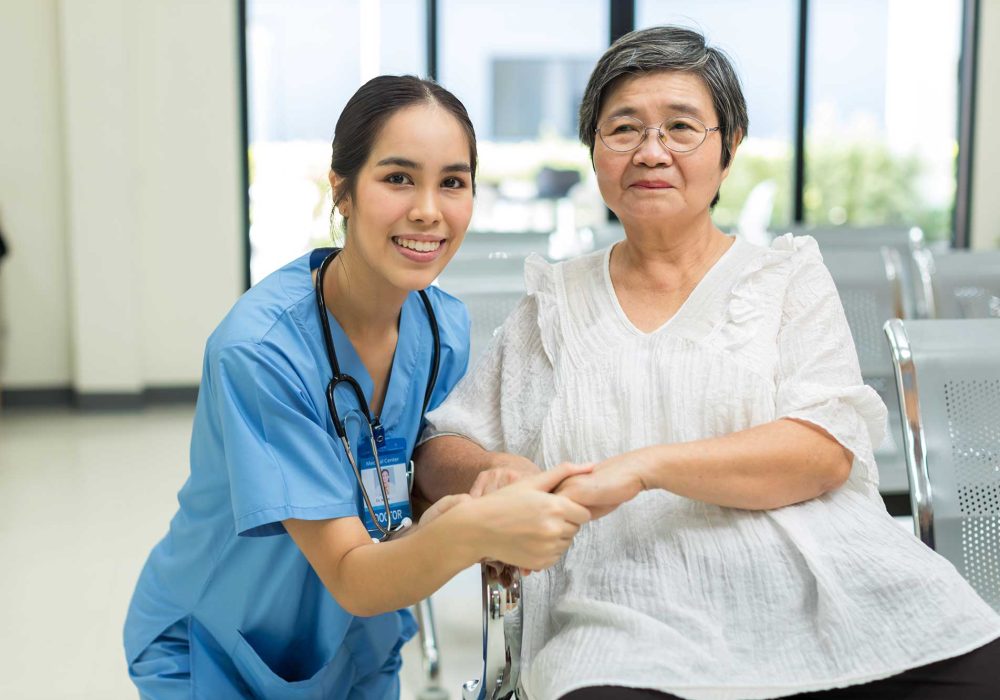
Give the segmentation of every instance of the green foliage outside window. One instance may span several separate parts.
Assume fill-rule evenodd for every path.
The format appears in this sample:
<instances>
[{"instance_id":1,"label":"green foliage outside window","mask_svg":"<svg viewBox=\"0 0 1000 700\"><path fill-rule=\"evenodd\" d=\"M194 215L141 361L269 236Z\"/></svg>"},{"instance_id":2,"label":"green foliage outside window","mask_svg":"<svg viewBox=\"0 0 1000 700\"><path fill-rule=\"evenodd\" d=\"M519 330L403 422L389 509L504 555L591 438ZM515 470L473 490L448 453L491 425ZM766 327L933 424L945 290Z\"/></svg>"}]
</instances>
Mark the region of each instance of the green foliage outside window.
<instances>
[{"instance_id":1,"label":"green foliage outside window","mask_svg":"<svg viewBox=\"0 0 1000 700\"><path fill-rule=\"evenodd\" d=\"M950 231L950 207L929 204L919 188L928 166L915 155L902 156L893 154L884 144L855 142L842 144L810 144L807 148L807 183L804 195L807 222L819 225L846 223L858 227L881 225L918 225L929 240L948 238ZM953 200L953 191L948 193L948 201Z\"/></svg>"},{"instance_id":2,"label":"green foliage outside window","mask_svg":"<svg viewBox=\"0 0 1000 700\"><path fill-rule=\"evenodd\" d=\"M804 199L807 224L820 226L845 225L856 227L891 225L916 225L922 228L928 240L946 239L950 236L951 207L927 203L919 185L930 166L915 156L894 155L884 144L863 142L827 144L815 142L807 146L807 176ZM714 219L720 226L731 227L736 225L743 205L752 189L760 182L771 180L777 185L770 229L779 231L791 222L791 156L784 154L760 154L743 151L738 154L728 178L723 185L720 200L714 212ZM953 190L946 199L953 200Z\"/></svg>"},{"instance_id":3,"label":"green foliage outside window","mask_svg":"<svg viewBox=\"0 0 1000 700\"><path fill-rule=\"evenodd\" d=\"M751 152L745 149L738 152L728 175L721 188L720 199L713 212L713 219L717 225L727 228L735 227L737 223L742 209L750 193L759 183L770 181L776 184L774 207L770 221L772 230L779 230L792 220L790 203L792 162L790 154L766 154Z\"/></svg>"}]
</instances>

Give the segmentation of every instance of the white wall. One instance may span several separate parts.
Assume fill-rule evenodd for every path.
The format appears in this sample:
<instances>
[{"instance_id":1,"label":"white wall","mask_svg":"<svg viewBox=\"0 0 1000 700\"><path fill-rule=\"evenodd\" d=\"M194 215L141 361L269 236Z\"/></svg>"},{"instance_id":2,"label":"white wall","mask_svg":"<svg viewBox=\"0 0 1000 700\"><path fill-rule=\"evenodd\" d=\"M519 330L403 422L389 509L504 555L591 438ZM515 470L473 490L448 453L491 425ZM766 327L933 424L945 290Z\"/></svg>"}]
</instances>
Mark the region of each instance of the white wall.
<instances>
[{"instance_id":1,"label":"white wall","mask_svg":"<svg viewBox=\"0 0 1000 700\"><path fill-rule=\"evenodd\" d=\"M144 169L138 158L137 105L133 81L139 77L132 47L134 20L128 0L103 0L94 4L69 1L60 3L61 63L65 147L70 275L69 299L75 388L83 392L140 392L144 386L138 336L140 271L138 253L142 231L138 224L137 180L142 179Z\"/></svg>"},{"instance_id":2,"label":"white wall","mask_svg":"<svg viewBox=\"0 0 1000 700\"><path fill-rule=\"evenodd\" d=\"M6 384L39 387L67 386L71 380L65 216L64 171L56 1L6 0L0 4L0 192L0 215L12 255L0 263L0 301L3 305L8 328L4 366L0 368L0 380Z\"/></svg>"},{"instance_id":3,"label":"white wall","mask_svg":"<svg viewBox=\"0 0 1000 700\"><path fill-rule=\"evenodd\" d=\"M13 252L0 274L10 327L9 358L3 377L4 389L70 386L81 392L137 392L148 386L192 385L199 380L204 340L242 290L244 266L241 214L237 31L236 3L181 0L5 0L0 9L0 83L6 88L0 118L0 203Z\"/></svg>"},{"instance_id":4,"label":"white wall","mask_svg":"<svg viewBox=\"0 0 1000 700\"><path fill-rule=\"evenodd\" d=\"M1000 249L1000 197L997 192L1000 181L1000 76L1000 44L997 40L1000 35L1000 0L980 0L979 50L974 143L971 237L972 247L980 249Z\"/></svg>"},{"instance_id":5,"label":"white wall","mask_svg":"<svg viewBox=\"0 0 1000 700\"><path fill-rule=\"evenodd\" d=\"M142 317L140 336L144 378L148 385L173 385L198 382L204 341L244 289L245 267L241 166L239 81L236 3L198 0L143 0L140 26L156 26L158 31L144 39L140 62L140 157L144 169L137 188L141 248L139 265L144 279L139 286Z\"/></svg>"}]
</instances>

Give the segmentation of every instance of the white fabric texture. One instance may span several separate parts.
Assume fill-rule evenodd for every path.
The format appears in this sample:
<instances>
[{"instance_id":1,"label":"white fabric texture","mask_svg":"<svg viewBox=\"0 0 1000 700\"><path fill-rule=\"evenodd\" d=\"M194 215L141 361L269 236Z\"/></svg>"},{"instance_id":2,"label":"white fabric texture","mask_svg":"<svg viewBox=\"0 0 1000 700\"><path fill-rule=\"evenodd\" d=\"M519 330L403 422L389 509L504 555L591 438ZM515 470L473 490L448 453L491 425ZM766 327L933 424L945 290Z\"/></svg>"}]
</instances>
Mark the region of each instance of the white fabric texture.
<instances>
[{"instance_id":1,"label":"white fabric texture","mask_svg":"<svg viewBox=\"0 0 1000 700\"><path fill-rule=\"evenodd\" d=\"M840 489L808 502L769 511L730 509L688 499L663 491L645 492L603 519L584 525L565 557L553 568L524 579L523 685L531 699L551 700L580 687L606 685L651 688L694 700L770 698L867 682L970 651L1000 636L1000 619L970 588L951 565L890 519L879 496L872 447L883 439L886 410L875 392L862 384L855 351L837 292L813 238L787 235L763 249L738 239L701 281L675 316L653 333L639 332L622 312L609 277L610 249L558 264L530 258L525 269L529 294L498 332L488 352L439 409L430 414L427 436L461 434L489 449L522 454L546 469L564 461L592 462L645 446L715 437L787 416L820 426L856 455L851 475Z\"/></svg>"}]
</instances>

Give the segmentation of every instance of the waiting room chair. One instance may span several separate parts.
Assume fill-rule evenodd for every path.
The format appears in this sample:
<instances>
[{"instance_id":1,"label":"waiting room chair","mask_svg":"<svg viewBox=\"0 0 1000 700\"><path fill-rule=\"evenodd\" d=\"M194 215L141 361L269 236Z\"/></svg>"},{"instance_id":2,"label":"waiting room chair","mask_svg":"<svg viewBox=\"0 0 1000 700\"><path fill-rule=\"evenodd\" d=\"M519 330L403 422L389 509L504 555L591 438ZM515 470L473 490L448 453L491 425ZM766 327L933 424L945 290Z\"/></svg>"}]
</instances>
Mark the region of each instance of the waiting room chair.
<instances>
[{"instance_id":1,"label":"waiting room chair","mask_svg":"<svg viewBox=\"0 0 1000 700\"><path fill-rule=\"evenodd\" d=\"M541 199L559 199L567 197L571 189L581 181L580 172L575 169L556 169L546 166L541 169L536 177L537 196Z\"/></svg>"},{"instance_id":2,"label":"waiting room chair","mask_svg":"<svg viewBox=\"0 0 1000 700\"><path fill-rule=\"evenodd\" d=\"M1000 319L894 321L885 324L904 421L903 440L916 535L951 562L985 601L1000 612Z\"/></svg>"},{"instance_id":3,"label":"waiting room chair","mask_svg":"<svg viewBox=\"0 0 1000 700\"><path fill-rule=\"evenodd\" d=\"M495 332L525 295L524 268L525 256L511 255L507 257L481 258L477 257L457 256L444 271L438 281L441 288L462 300L468 308L471 322L471 333L470 366L488 346Z\"/></svg>"},{"instance_id":4,"label":"waiting room chair","mask_svg":"<svg viewBox=\"0 0 1000 700\"><path fill-rule=\"evenodd\" d=\"M871 250L887 247L897 251L900 264L898 271L902 296L903 318L931 318L927 300L930 293L926 271L921 268L919 260L926 250L924 234L920 227L906 226L887 226L865 227L834 226L830 227L803 227L792 230L797 235L809 235L814 237L824 253L837 249Z\"/></svg>"},{"instance_id":5,"label":"waiting room chair","mask_svg":"<svg viewBox=\"0 0 1000 700\"><path fill-rule=\"evenodd\" d=\"M548 256L549 244L551 233L534 231L518 232L502 232L469 230L465 237L457 254L455 260L478 258L501 257L523 258L535 252L544 257Z\"/></svg>"},{"instance_id":6,"label":"waiting room chair","mask_svg":"<svg viewBox=\"0 0 1000 700\"><path fill-rule=\"evenodd\" d=\"M1000 318L1000 251L956 251L923 257L931 283L930 308L930 317L951 319L968 318Z\"/></svg>"},{"instance_id":7,"label":"waiting room chair","mask_svg":"<svg viewBox=\"0 0 1000 700\"><path fill-rule=\"evenodd\" d=\"M903 317L902 289L899 271L901 264L898 252L894 248L882 247L870 249L827 249L823 251L824 262L830 271L839 293L855 344L863 380L879 394L889 411L889 425L884 442L875 448L875 457L878 468L881 494L895 498L903 508L893 515L905 514L905 495L908 489L904 458L900 444L902 429L890 355L881 330L888 319Z\"/></svg>"}]
</instances>

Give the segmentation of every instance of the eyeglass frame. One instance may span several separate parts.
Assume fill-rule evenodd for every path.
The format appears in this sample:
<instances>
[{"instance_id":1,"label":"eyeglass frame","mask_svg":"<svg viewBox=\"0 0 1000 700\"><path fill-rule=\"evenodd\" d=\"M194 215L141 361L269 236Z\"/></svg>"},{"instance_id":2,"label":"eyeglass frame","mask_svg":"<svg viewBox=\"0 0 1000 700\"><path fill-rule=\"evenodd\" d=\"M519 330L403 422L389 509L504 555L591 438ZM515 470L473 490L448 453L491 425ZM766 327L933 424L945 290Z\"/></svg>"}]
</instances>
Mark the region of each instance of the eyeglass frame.
<instances>
[{"instance_id":1,"label":"eyeglass frame","mask_svg":"<svg viewBox=\"0 0 1000 700\"><path fill-rule=\"evenodd\" d=\"M658 142L666 149L674 153L690 153L696 150L707 141L709 133L721 130L721 125L714 127L709 127L702 121L692 116L676 116L665 119L655 126L648 126L637 118L629 115L619 115L615 117L610 117L601 122L595 129L596 135L606 148L615 153L629 153L641 147L645 141L649 130L656 130L658 134ZM662 127L667 122L676 119L690 119L702 125L705 129L702 141L692 148L687 150L678 150L667 145ZM611 119L623 117L634 120L642 126L642 136L636 145L626 150L619 150L611 147L605 140L600 128Z\"/></svg>"}]
</instances>

